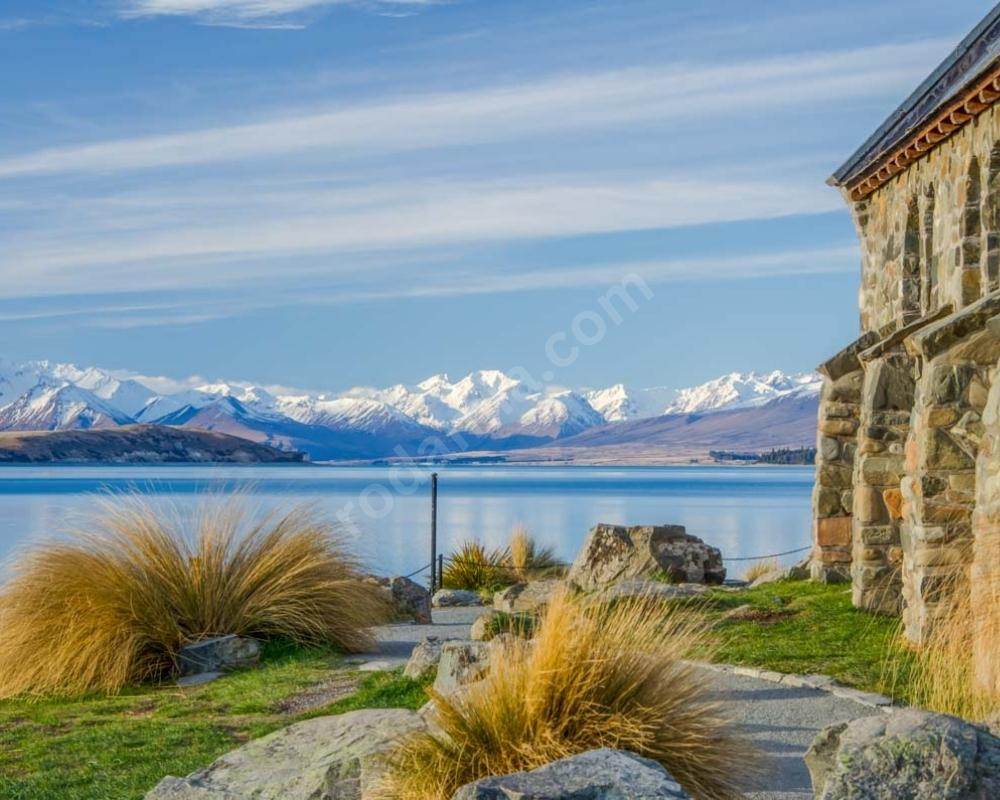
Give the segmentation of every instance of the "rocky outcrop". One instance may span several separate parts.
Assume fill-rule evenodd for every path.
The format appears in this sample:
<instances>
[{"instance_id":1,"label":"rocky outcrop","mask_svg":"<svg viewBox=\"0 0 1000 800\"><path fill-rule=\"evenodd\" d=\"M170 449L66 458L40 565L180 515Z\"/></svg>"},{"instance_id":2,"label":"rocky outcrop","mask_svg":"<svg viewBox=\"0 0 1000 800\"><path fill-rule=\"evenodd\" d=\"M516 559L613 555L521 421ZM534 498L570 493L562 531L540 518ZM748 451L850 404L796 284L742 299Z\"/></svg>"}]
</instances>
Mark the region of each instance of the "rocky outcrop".
<instances>
[{"instance_id":1,"label":"rocky outcrop","mask_svg":"<svg viewBox=\"0 0 1000 800\"><path fill-rule=\"evenodd\" d=\"M183 778L167 777L146 795L146 800L240 800L245 797L261 800L367 800L383 773L383 756L402 736L425 729L425 723L417 713L399 708L357 711L300 722L249 743L221 757L208 767Z\"/></svg>"},{"instance_id":2,"label":"rocky outcrop","mask_svg":"<svg viewBox=\"0 0 1000 800\"><path fill-rule=\"evenodd\" d=\"M393 604L398 615L411 618L418 624L426 625L432 623L431 608L431 595L428 590L406 577L393 577L389 583Z\"/></svg>"},{"instance_id":3,"label":"rocky outcrop","mask_svg":"<svg viewBox=\"0 0 1000 800\"><path fill-rule=\"evenodd\" d=\"M530 772L522 772L500 777L487 778L463 787L453 796L454 800L586 800L691 800L689 796L664 768L655 762L625 751L598 749L557 761Z\"/></svg>"},{"instance_id":4,"label":"rocky outcrop","mask_svg":"<svg viewBox=\"0 0 1000 800\"><path fill-rule=\"evenodd\" d=\"M260 647L256 640L234 635L227 635L198 641L181 648L178 654L178 667L181 675L195 675L205 673L223 672L255 665L259 661Z\"/></svg>"},{"instance_id":5,"label":"rocky outcrop","mask_svg":"<svg viewBox=\"0 0 1000 800\"><path fill-rule=\"evenodd\" d=\"M510 614L519 613L539 613L544 609L553 593L565 584L559 580L542 580L532 582L513 585L497 593L494 597L493 607L497 611Z\"/></svg>"},{"instance_id":6,"label":"rocky outcrop","mask_svg":"<svg viewBox=\"0 0 1000 800\"><path fill-rule=\"evenodd\" d=\"M482 600L476 592L468 590L452 589L439 589L433 596L433 607L440 607L469 606L477 606L482 605Z\"/></svg>"},{"instance_id":7,"label":"rocky outcrop","mask_svg":"<svg viewBox=\"0 0 1000 800\"><path fill-rule=\"evenodd\" d=\"M598 590L620 581L632 578L647 578L662 575L678 582L699 583L723 583L726 573L719 550L704 543L701 539L687 534L683 526L673 525L627 527L603 524L599 524L590 531L568 575L569 582L586 591Z\"/></svg>"},{"instance_id":8,"label":"rocky outcrop","mask_svg":"<svg viewBox=\"0 0 1000 800\"><path fill-rule=\"evenodd\" d=\"M1000 797L1000 740L986 730L954 717L913 709L906 709L829 726L817 736L805 757L817 800L987 800Z\"/></svg>"}]
</instances>

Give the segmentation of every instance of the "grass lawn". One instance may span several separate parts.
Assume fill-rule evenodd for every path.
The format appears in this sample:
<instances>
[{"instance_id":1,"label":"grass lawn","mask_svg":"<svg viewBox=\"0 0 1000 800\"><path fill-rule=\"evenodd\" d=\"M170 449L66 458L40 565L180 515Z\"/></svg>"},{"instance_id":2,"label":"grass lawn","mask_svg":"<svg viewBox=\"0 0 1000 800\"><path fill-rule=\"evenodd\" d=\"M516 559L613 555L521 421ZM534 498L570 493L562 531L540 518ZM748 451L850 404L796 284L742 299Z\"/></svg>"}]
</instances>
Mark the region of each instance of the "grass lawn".
<instances>
[{"instance_id":1,"label":"grass lawn","mask_svg":"<svg viewBox=\"0 0 1000 800\"><path fill-rule=\"evenodd\" d=\"M899 619L879 616L855 609L851 604L849 584L827 585L805 581L783 581L737 592L712 591L706 600L709 613L718 620L716 628L719 649L712 659L719 662L760 667L782 672L829 674L842 684L907 700L910 690L908 679L911 659L894 644L899 628ZM743 606L750 607L735 618L726 619L725 614Z\"/></svg>"},{"instance_id":2,"label":"grass lawn","mask_svg":"<svg viewBox=\"0 0 1000 800\"><path fill-rule=\"evenodd\" d=\"M187 689L171 686L137 689L116 697L91 696L68 700L0 701L0 796L6 800L114 800L139 798L166 774L185 775L244 742L301 719L369 707L419 707L427 700L422 686L397 672L360 675L339 668L341 659L331 652L273 646L266 648L261 668L235 673L205 686ZM341 683L357 681L356 691L329 704L298 713L282 712L282 702L336 676Z\"/></svg>"}]
</instances>

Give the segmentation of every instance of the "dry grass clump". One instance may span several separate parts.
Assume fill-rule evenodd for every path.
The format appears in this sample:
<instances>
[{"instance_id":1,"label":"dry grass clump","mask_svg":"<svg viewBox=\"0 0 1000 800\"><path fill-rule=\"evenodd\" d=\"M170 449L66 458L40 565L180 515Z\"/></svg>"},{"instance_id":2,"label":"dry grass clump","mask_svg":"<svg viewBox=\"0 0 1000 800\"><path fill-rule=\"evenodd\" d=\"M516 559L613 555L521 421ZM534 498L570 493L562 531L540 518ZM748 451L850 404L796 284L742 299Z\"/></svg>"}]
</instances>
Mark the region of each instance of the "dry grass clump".
<instances>
[{"instance_id":1,"label":"dry grass clump","mask_svg":"<svg viewBox=\"0 0 1000 800\"><path fill-rule=\"evenodd\" d=\"M742 796L740 783L761 759L736 732L710 693L707 674L682 661L695 649L708 646L708 630L702 617L690 610L668 609L650 598L635 598L609 606L559 594L551 600L533 641L512 640L502 658L493 658L487 677L457 696L435 696L439 734L421 733L408 738L395 753L383 795L398 800L448 800L461 785L488 776L533 769L554 760L599 747L627 749L660 762L692 794L702 800L730 800Z\"/></svg>"},{"instance_id":2,"label":"dry grass clump","mask_svg":"<svg viewBox=\"0 0 1000 800\"><path fill-rule=\"evenodd\" d=\"M241 498L208 500L193 517L163 512L135 495L104 501L86 531L35 546L14 562L10 579L0 590L0 697L28 694L67 694L96 690L113 694L127 685L170 675L179 648L192 641L221 634L284 638L300 643L331 644L350 651L367 648L372 642L367 628L385 618L388 608L378 587L364 582L357 563L347 552L330 523L306 505L271 514L254 513Z\"/></svg>"},{"instance_id":3,"label":"dry grass clump","mask_svg":"<svg viewBox=\"0 0 1000 800\"><path fill-rule=\"evenodd\" d=\"M753 562L746 570L743 577L744 580L751 583L758 578L769 573L780 569L780 565L777 559L771 558Z\"/></svg>"},{"instance_id":4,"label":"dry grass clump","mask_svg":"<svg viewBox=\"0 0 1000 800\"><path fill-rule=\"evenodd\" d=\"M453 555L446 561L442 578L443 588L473 590L490 589L506 585L512 582L508 567L509 553L503 549L489 549L474 540L470 540L463 543Z\"/></svg>"},{"instance_id":5,"label":"dry grass clump","mask_svg":"<svg viewBox=\"0 0 1000 800\"><path fill-rule=\"evenodd\" d=\"M1000 714L1000 586L996 580L984 586L973 602L967 581L963 577L955 580L943 593L939 612L943 615L933 627L927 641L919 648L914 649L900 636L899 649L908 648L912 650L910 672L912 702L931 710L977 721L983 721Z\"/></svg>"},{"instance_id":6,"label":"dry grass clump","mask_svg":"<svg viewBox=\"0 0 1000 800\"><path fill-rule=\"evenodd\" d=\"M523 524L519 524L514 527L508 546L509 565L514 576L518 581L524 581L537 574L545 573L559 566L552 548L539 546Z\"/></svg>"}]
</instances>

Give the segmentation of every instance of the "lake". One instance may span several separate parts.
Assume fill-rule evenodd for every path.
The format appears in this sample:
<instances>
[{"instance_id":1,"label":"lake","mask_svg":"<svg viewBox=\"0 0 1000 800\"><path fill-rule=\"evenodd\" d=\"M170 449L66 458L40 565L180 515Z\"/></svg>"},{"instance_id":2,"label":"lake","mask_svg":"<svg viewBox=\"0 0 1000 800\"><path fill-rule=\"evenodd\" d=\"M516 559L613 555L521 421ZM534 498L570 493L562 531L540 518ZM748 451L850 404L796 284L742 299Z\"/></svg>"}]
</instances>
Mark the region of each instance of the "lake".
<instances>
[{"instance_id":1,"label":"lake","mask_svg":"<svg viewBox=\"0 0 1000 800\"><path fill-rule=\"evenodd\" d=\"M573 467L465 466L439 468L438 548L447 553L464 539L475 538L491 546L504 544L513 525L522 521L541 543L554 547L559 557L571 561L589 528L597 523L636 524L677 523L720 549L728 559L792 550L810 544L810 493L813 477L812 467ZM20 545L78 524L102 493L135 490L182 509L192 508L211 491L240 489L266 508L308 500L343 520L352 545L372 570L384 574L407 574L429 562L430 510L429 469L292 465L251 467L158 466L0 466L0 558L9 557ZM730 576L738 578L747 564L729 563ZM780 560L789 563L803 557L797 554Z\"/></svg>"}]
</instances>

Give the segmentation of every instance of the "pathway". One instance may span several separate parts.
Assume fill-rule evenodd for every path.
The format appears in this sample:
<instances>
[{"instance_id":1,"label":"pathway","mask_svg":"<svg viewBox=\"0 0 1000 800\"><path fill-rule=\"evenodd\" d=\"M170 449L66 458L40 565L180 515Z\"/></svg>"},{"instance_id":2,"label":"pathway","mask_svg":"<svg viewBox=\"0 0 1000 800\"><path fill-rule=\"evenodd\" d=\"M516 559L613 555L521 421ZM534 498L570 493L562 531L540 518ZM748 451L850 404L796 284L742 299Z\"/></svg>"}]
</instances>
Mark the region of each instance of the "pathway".
<instances>
[{"instance_id":1,"label":"pathway","mask_svg":"<svg viewBox=\"0 0 1000 800\"><path fill-rule=\"evenodd\" d=\"M881 713L873 709L818 689L790 687L756 678L712 671L708 673L731 712L761 749L772 759L773 769L762 783L762 790L746 794L754 800L812 800L811 784L803 756L815 735L828 724ZM434 609L434 625L403 624L384 626L377 631L381 652L362 658L374 667L385 668L404 663L417 642L429 634L443 638L468 638L472 621L482 612L481 608Z\"/></svg>"}]
</instances>

